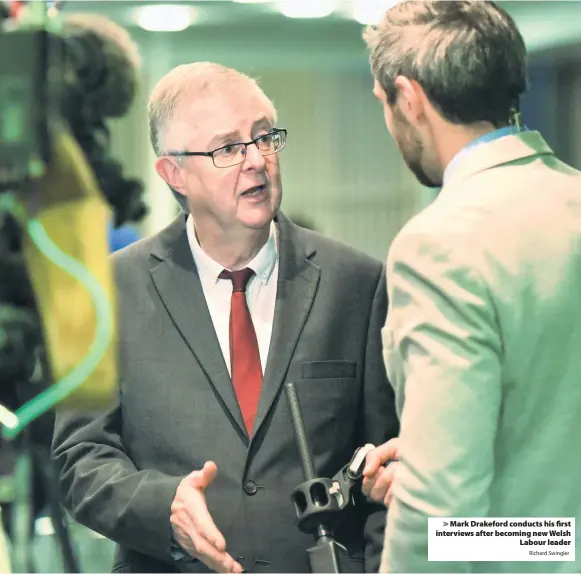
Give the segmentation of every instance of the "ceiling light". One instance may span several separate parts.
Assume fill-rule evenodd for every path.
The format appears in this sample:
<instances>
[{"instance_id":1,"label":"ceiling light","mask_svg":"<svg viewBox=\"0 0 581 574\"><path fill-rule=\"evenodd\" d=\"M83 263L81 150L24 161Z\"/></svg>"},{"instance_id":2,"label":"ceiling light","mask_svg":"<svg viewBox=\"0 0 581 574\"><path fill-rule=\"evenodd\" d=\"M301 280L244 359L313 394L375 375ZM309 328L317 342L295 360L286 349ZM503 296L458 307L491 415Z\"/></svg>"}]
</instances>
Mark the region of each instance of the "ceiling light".
<instances>
[{"instance_id":1,"label":"ceiling light","mask_svg":"<svg viewBox=\"0 0 581 574\"><path fill-rule=\"evenodd\" d=\"M279 3L279 9L280 13L289 18L321 18L330 15L336 8L336 0L281 0Z\"/></svg>"},{"instance_id":2,"label":"ceiling light","mask_svg":"<svg viewBox=\"0 0 581 574\"><path fill-rule=\"evenodd\" d=\"M374 25L379 23L388 9L394 6L397 2L397 0L357 0L352 13L353 19L364 25Z\"/></svg>"},{"instance_id":3,"label":"ceiling light","mask_svg":"<svg viewBox=\"0 0 581 574\"><path fill-rule=\"evenodd\" d=\"M195 14L191 7L176 5L148 5L137 8L135 17L137 24L142 28L148 31L171 32L184 30L190 26L194 21Z\"/></svg>"}]
</instances>

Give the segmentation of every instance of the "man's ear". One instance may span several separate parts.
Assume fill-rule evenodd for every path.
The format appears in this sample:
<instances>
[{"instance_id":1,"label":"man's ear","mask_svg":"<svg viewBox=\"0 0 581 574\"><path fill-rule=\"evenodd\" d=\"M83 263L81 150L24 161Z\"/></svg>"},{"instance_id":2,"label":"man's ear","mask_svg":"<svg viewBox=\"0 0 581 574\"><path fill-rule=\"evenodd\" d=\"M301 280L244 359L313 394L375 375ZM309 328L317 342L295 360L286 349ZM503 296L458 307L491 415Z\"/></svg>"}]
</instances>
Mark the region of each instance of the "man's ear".
<instances>
[{"instance_id":1,"label":"man's ear","mask_svg":"<svg viewBox=\"0 0 581 574\"><path fill-rule=\"evenodd\" d=\"M424 90L416 81L403 76L397 76L394 83L397 93L397 103L401 111L408 121L412 122L415 126L425 115L425 107L427 100Z\"/></svg>"},{"instance_id":2,"label":"man's ear","mask_svg":"<svg viewBox=\"0 0 581 574\"><path fill-rule=\"evenodd\" d=\"M163 157L159 157L155 162L155 168L160 177L172 188L183 195L186 195L183 191L183 185L179 167L176 161L171 158L165 156Z\"/></svg>"},{"instance_id":3,"label":"man's ear","mask_svg":"<svg viewBox=\"0 0 581 574\"><path fill-rule=\"evenodd\" d=\"M387 96L385 91L383 87L377 79L375 79L373 89L373 94L382 104L386 105L387 103Z\"/></svg>"}]
</instances>

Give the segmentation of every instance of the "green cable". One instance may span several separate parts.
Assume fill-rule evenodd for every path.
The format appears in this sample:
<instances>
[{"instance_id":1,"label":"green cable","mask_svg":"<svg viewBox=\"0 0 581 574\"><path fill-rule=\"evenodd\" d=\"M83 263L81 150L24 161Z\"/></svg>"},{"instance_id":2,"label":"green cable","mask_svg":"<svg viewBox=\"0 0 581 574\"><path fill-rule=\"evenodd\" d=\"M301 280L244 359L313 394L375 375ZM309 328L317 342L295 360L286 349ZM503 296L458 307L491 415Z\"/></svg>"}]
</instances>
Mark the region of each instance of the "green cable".
<instances>
[{"instance_id":1,"label":"green cable","mask_svg":"<svg viewBox=\"0 0 581 574\"><path fill-rule=\"evenodd\" d=\"M114 332L114 324L111 303L104 288L89 270L83 264L66 253L50 238L41 222L35 218L28 222L28 233L40 252L56 265L76 279L86 287L94 304L96 315L96 328L95 337L88 352L79 364L67 375L18 409L15 413L19 422L13 427L3 427L3 437L10 440L17 436L28 424L51 409L82 385L98 366L105 354L111 342Z\"/></svg>"}]
</instances>

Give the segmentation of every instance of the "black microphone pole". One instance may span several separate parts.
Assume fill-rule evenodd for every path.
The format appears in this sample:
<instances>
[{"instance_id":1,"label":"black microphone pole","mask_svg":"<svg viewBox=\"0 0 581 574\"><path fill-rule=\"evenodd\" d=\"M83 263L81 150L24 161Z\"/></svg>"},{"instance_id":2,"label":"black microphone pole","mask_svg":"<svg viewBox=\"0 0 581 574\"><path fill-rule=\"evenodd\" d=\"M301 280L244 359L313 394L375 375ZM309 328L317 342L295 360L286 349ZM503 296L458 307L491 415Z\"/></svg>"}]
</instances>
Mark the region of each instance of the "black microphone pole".
<instances>
[{"instance_id":1,"label":"black microphone pole","mask_svg":"<svg viewBox=\"0 0 581 574\"><path fill-rule=\"evenodd\" d=\"M305 481L294 490L291 496L297 514L299 527L304 532L315 536L315 545L307 549L307 553L312 573L341 573L340 565L342 556L347 554L347 550L334 539L331 527L334 519L338 517L340 506L337 500L331 494L333 483L332 479L316 477L313 460L294 382L287 382L285 386L285 391L298 450L304 475Z\"/></svg>"}]
</instances>

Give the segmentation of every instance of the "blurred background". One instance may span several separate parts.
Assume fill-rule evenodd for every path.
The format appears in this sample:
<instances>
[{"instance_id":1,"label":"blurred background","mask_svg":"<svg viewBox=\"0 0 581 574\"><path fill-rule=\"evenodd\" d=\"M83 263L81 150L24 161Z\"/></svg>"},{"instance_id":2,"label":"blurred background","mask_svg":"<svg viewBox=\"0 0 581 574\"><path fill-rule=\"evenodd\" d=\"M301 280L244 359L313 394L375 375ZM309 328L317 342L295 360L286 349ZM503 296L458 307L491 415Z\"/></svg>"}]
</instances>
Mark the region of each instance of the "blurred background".
<instances>
[{"instance_id":1,"label":"blurred background","mask_svg":"<svg viewBox=\"0 0 581 574\"><path fill-rule=\"evenodd\" d=\"M131 172L145 179L150 214L137 231L144 236L164 227L176 214L176 203L153 169L153 153L149 146L145 106L149 90L172 66L193 61L208 60L231 66L257 78L279 110L279 125L290 131L286 149L280 154L284 186L283 208L288 215L384 260L393 237L410 216L432 199L431 193L418 185L401 160L385 128L380 106L371 93L372 84L362 34L363 24L375 22L391 3L384 0L289 0L264 2L207 0L199 2L160 3L115 1L98 2L82 1L65 3L63 12L79 10L105 13L130 30L141 50L144 62L142 91L132 114L113 125L113 149ZM523 103L523 117L528 126L542 131L549 143L564 160L581 168L581 1L527 1L501 2L515 18L530 49L530 91Z\"/></svg>"},{"instance_id":2,"label":"blurred background","mask_svg":"<svg viewBox=\"0 0 581 574\"><path fill-rule=\"evenodd\" d=\"M114 153L129 172L145 180L149 216L133 230L144 237L166 226L178 213L177 203L153 169L154 154L150 148L145 107L149 91L162 75L178 64L208 60L232 67L256 77L279 110L279 127L288 128L289 140L281 156L284 189L283 210L300 224L307 225L384 260L393 237L411 216L433 200L433 193L418 185L403 163L384 126L381 109L371 93L372 85L362 33L364 24L374 23L393 2L378 0L285 0L279 2L209 0L194 2L160 3L116 0L100 2L86 0L64 2L63 13L79 11L105 14L127 28L139 46L144 64L141 90L131 115L112 124ZM501 3L515 17L530 50L530 89L522 104L523 119L530 128L540 130L558 155L569 164L581 169L581 1L525 1L521 0ZM112 559L112 543L76 526L73 531L83 572L109 572ZM49 518L42 518L37 522L36 572L62 572Z\"/></svg>"}]
</instances>

